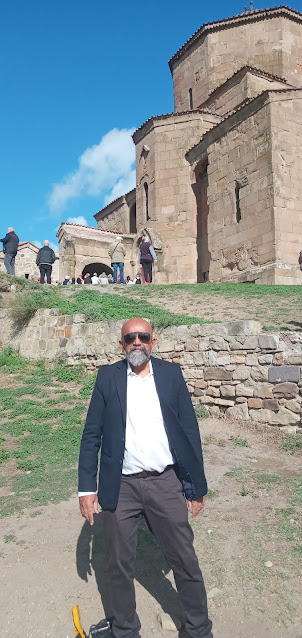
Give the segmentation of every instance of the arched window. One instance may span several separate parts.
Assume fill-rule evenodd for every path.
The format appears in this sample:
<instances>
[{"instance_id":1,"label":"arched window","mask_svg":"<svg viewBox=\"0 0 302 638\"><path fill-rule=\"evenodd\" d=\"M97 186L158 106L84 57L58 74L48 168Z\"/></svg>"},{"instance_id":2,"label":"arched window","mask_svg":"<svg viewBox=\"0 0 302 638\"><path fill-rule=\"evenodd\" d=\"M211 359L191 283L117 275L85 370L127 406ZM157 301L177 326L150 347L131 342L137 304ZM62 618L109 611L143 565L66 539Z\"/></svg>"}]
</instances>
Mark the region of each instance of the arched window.
<instances>
[{"instance_id":1,"label":"arched window","mask_svg":"<svg viewBox=\"0 0 302 638\"><path fill-rule=\"evenodd\" d=\"M129 232L131 233L135 233L137 232L136 217L136 204L134 203L131 207L129 213Z\"/></svg>"},{"instance_id":2,"label":"arched window","mask_svg":"<svg viewBox=\"0 0 302 638\"><path fill-rule=\"evenodd\" d=\"M146 181L144 184L145 202L145 206L146 220L147 222L150 218L149 213L149 199L148 188L148 184Z\"/></svg>"},{"instance_id":3,"label":"arched window","mask_svg":"<svg viewBox=\"0 0 302 638\"><path fill-rule=\"evenodd\" d=\"M192 110L193 110L193 91L191 87L189 90L189 109Z\"/></svg>"}]
</instances>

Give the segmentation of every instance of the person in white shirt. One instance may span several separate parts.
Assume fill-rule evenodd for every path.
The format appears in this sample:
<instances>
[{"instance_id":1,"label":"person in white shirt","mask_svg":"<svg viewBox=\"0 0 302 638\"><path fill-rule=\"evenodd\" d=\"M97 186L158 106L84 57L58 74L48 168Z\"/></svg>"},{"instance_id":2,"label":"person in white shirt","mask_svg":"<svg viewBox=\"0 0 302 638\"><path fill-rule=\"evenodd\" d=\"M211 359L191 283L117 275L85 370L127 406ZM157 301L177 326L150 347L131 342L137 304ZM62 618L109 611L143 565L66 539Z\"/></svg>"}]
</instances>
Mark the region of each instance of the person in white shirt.
<instances>
[{"instance_id":1,"label":"person in white shirt","mask_svg":"<svg viewBox=\"0 0 302 638\"><path fill-rule=\"evenodd\" d=\"M104 540L109 563L113 620L111 635L117 638L139 638L141 625L136 610L133 578L138 526L143 517L158 541L173 572L179 597L184 610L187 634L192 638L213 638L211 621L208 616L206 591L193 544L193 533L188 520L188 509L194 518L203 509L207 486L204 472L202 450L197 420L188 390L179 366L150 356L155 342L150 324L145 320L138 318L127 321L122 328L120 346L125 358L117 363L100 368L90 404L82 439L79 463L79 498L81 515L92 525L101 504L102 510ZM97 493L98 455L101 447L99 476Z\"/></svg>"},{"instance_id":2,"label":"person in white shirt","mask_svg":"<svg viewBox=\"0 0 302 638\"><path fill-rule=\"evenodd\" d=\"M91 279L91 283L95 285L99 284L100 282L100 280L97 274L98 273L94 273Z\"/></svg>"}]
</instances>

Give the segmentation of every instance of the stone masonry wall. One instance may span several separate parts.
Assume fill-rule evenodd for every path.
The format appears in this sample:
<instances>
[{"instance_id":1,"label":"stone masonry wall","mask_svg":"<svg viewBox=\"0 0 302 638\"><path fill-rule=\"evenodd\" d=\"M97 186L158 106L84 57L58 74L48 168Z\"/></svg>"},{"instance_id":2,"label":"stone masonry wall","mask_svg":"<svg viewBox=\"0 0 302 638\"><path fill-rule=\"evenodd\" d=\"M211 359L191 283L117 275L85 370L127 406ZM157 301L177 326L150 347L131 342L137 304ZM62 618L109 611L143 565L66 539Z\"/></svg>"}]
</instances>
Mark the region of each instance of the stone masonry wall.
<instances>
[{"instance_id":1,"label":"stone masonry wall","mask_svg":"<svg viewBox=\"0 0 302 638\"><path fill-rule=\"evenodd\" d=\"M181 365L193 402L205 405L213 416L225 415L234 419L246 419L279 427L286 427L294 431L301 426L302 382L302 333L271 334L262 333L260 324L254 321L171 327L158 331L154 355ZM2 345L10 345L19 350L22 355L29 358L55 360L62 356L70 366L83 360L88 368L92 369L115 362L122 357L118 343L123 321L87 323L83 315L59 315L57 309L39 310L26 328L16 336L12 331L6 316L6 311L1 311L3 329L2 334Z\"/></svg>"},{"instance_id":2,"label":"stone masonry wall","mask_svg":"<svg viewBox=\"0 0 302 638\"><path fill-rule=\"evenodd\" d=\"M155 266L155 281L160 284L184 282L191 283L196 282L197 268L196 237L196 214L195 197L191 186L190 167L185 158L185 151L198 142L204 133L221 119L216 116L206 113L197 113L196 112L156 120L135 133L137 178L136 192L137 216L137 230L145 228L159 237L162 244L162 261ZM149 212L147 221L146 217L145 192L144 183L148 183Z\"/></svg>"},{"instance_id":3,"label":"stone masonry wall","mask_svg":"<svg viewBox=\"0 0 302 638\"><path fill-rule=\"evenodd\" d=\"M189 108L189 88L193 89L193 102L194 108L201 106L207 99L210 93L229 78L231 74L235 72L240 68L247 65L260 69L271 74L286 78L294 86L302 86L302 32L301 25L288 18L279 16L271 17L262 21L237 23L232 26L215 30L197 40L186 53L172 64L172 71L174 86L174 106L176 112Z\"/></svg>"},{"instance_id":4,"label":"stone masonry wall","mask_svg":"<svg viewBox=\"0 0 302 638\"><path fill-rule=\"evenodd\" d=\"M242 70L223 85L215 90L204 104L202 108L207 108L219 115L224 116L247 100L255 97L265 90L276 90L285 89L288 85L284 82L278 81L252 71Z\"/></svg>"}]
</instances>

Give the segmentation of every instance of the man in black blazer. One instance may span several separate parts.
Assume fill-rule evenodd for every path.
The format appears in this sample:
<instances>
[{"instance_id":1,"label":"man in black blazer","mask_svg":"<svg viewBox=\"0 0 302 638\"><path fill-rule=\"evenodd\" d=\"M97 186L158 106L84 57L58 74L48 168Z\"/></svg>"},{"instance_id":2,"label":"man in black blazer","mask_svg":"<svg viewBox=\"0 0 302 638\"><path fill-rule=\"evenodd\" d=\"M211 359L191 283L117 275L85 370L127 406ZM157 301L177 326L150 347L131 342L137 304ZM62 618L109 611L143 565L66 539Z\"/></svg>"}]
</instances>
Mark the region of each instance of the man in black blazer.
<instances>
[{"instance_id":1,"label":"man in black blazer","mask_svg":"<svg viewBox=\"0 0 302 638\"><path fill-rule=\"evenodd\" d=\"M103 513L104 535L108 556L112 592L113 634L114 638L139 638L140 624L136 611L133 578L138 525L143 517L158 541L173 571L178 594L184 610L187 634L192 638L212 638L212 624L208 617L206 593L202 576L193 546L193 534L188 521L188 508L194 517L203 509L207 486L204 472L202 450L198 425L188 390L179 366L150 356L155 342L150 324L142 319L131 319L124 324L120 344L125 359L99 370L89 408L81 444L79 464L79 497L81 514L92 526L94 513L98 512L100 503ZM101 447L100 466L97 486L98 455Z\"/></svg>"}]
</instances>

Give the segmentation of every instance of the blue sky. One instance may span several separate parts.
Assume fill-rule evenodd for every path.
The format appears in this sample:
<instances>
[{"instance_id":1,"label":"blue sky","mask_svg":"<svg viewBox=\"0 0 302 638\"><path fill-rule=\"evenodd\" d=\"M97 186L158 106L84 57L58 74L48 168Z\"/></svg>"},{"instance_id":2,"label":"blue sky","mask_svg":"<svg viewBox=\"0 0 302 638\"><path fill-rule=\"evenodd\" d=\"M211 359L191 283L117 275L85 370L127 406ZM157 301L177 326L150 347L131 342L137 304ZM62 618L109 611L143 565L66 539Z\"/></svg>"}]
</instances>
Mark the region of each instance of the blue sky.
<instances>
[{"instance_id":1,"label":"blue sky","mask_svg":"<svg viewBox=\"0 0 302 638\"><path fill-rule=\"evenodd\" d=\"M0 162L0 207L1 215L0 236L4 235L8 226L14 226L21 241L43 242L45 238L56 243L56 230L62 220L77 219L95 226L93 214L112 198L134 187L134 146L131 141L131 132L150 116L173 111L173 92L168 60L187 39L204 23L243 12L246 2L237 0L211 3L200 0L156 0L149 2L134 0L110 2L103 0L1 0L0 5L0 115L1 129ZM255 9L283 4L278 2L261 3L254 0ZM293 9L302 10L302 0L294 0L289 4Z\"/></svg>"}]
</instances>

